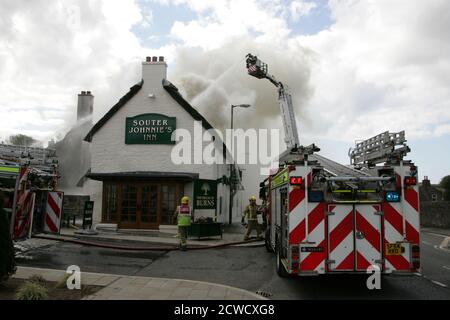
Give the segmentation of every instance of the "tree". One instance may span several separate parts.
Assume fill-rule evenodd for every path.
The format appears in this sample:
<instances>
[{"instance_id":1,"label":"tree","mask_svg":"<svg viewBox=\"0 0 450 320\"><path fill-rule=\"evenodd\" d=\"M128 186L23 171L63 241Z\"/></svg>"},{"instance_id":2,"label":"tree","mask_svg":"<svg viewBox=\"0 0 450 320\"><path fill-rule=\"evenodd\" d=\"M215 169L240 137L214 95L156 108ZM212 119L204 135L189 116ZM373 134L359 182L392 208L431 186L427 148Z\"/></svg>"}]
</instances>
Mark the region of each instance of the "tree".
<instances>
[{"instance_id":1,"label":"tree","mask_svg":"<svg viewBox=\"0 0 450 320\"><path fill-rule=\"evenodd\" d=\"M21 134L15 134L17 135L13 135L9 136L8 140L10 144L21 146L25 146L27 147L32 145L36 143L38 141L37 140L29 136Z\"/></svg>"},{"instance_id":2,"label":"tree","mask_svg":"<svg viewBox=\"0 0 450 320\"><path fill-rule=\"evenodd\" d=\"M450 175L446 175L448 176L443 177L439 185L440 187L444 189L444 200L449 201L450 201Z\"/></svg>"},{"instance_id":3,"label":"tree","mask_svg":"<svg viewBox=\"0 0 450 320\"><path fill-rule=\"evenodd\" d=\"M7 280L11 275L15 273L16 268L15 264L13 243L11 239L10 231L10 227L7 213L3 208L4 198L5 198L2 192L0 190L0 283Z\"/></svg>"}]
</instances>

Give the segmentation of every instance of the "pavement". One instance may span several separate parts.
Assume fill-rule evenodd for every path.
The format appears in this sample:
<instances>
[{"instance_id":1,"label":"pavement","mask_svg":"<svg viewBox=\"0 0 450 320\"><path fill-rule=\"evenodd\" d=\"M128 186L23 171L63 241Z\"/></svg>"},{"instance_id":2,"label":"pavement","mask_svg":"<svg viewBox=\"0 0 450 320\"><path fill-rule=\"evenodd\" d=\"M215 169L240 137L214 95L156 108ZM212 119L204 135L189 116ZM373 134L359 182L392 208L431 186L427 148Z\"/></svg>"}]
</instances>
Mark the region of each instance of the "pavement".
<instances>
[{"instance_id":1,"label":"pavement","mask_svg":"<svg viewBox=\"0 0 450 320\"><path fill-rule=\"evenodd\" d=\"M234 287L201 281L197 281L177 279L170 279L150 277L130 276L82 272L81 277L81 283L84 285L93 285L105 287L92 295L85 297L84 300L265 300L264 297L248 291ZM59 270L29 267L18 267L16 274L12 277L19 279L27 279L34 275L39 275L48 281L57 282L64 278L67 273L63 270Z\"/></svg>"},{"instance_id":2,"label":"pavement","mask_svg":"<svg viewBox=\"0 0 450 320\"><path fill-rule=\"evenodd\" d=\"M77 234L79 230L68 228L62 228L59 235L38 234L37 237L46 237L54 239L66 240L77 239L84 241L88 241L92 240L96 242L117 243L124 245L131 243L143 246L151 244L177 246L179 243L177 226L164 226L163 230L135 230L131 231L127 230L111 231L107 231L97 230L97 234L93 235L83 234ZM213 246L222 245L230 243L242 242L245 234L245 228L240 224L235 223L231 225L227 224L223 225L223 234L221 238L220 236L205 238L198 238L192 237L187 240L187 245L192 247L205 246ZM246 246L257 246L265 243L262 241L253 241L248 243L239 245Z\"/></svg>"}]
</instances>

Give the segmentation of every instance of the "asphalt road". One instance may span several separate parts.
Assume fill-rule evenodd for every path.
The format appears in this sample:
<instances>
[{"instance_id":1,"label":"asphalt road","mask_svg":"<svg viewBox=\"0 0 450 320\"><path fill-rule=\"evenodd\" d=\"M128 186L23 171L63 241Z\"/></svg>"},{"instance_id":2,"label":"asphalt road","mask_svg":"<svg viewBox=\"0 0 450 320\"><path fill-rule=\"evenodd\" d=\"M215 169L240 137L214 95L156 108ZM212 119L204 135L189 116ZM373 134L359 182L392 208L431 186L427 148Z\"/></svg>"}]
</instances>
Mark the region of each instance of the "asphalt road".
<instances>
[{"instance_id":1,"label":"asphalt road","mask_svg":"<svg viewBox=\"0 0 450 320\"><path fill-rule=\"evenodd\" d=\"M65 269L71 265L79 265L82 271L185 279L206 281L234 286L255 292L262 291L270 294L272 299L443 299L450 300L450 251L438 248L445 236L422 232L422 258L423 272L422 276L391 276L383 277L381 290L368 290L366 286L366 276L340 275L282 279L275 274L275 260L273 255L266 252L264 248L231 248L182 252L178 251L166 252L127 252L63 243L57 243L27 252L27 259L18 260L18 265L58 269Z\"/></svg>"}]
</instances>

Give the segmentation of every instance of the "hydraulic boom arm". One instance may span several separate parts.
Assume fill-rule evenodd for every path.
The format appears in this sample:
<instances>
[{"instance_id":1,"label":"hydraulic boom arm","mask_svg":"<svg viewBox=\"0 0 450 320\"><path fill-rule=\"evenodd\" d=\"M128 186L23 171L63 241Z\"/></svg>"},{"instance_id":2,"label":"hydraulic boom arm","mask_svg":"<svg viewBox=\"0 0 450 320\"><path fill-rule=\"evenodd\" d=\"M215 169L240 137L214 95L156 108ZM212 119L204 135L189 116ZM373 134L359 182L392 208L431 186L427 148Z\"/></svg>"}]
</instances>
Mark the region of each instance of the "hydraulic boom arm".
<instances>
[{"instance_id":1,"label":"hydraulic boom arm","mask_svg":"<svg viewBox=\"0 0 450 320\"><path fill-rule=\"evenodd\" d=\"M292 97L288 91L281 82L277 81L276 78L268 73L268 66L254 55L248 54L246 62L247 66L248 74L259 79L263 78L267 79L278 88L279 95L278 99L280 106L283 123L285 134L285 142L288 149L292 150L300 146L297 127L293 108Z\"/></svg>"}]
</instances>

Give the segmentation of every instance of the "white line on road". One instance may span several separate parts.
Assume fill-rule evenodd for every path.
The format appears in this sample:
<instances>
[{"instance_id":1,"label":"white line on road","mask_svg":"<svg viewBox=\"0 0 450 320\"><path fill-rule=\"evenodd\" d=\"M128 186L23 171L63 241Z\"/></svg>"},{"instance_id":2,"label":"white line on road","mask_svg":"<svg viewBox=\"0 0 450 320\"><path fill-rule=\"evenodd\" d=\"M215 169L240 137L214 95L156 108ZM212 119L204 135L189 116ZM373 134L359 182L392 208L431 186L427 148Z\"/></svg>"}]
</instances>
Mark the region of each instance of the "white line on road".
<instances>
[{"instance_id":1,"label":"white line on road","mask_svg":"<svg viewBox=\"0 0 450 320\"><path fill-rule=\"evenodd\" d=\"M446 237L442 242L439 247L442 249L446 249L449 248L450 244L450 237Z\"/></svg>"},{"instance_id":2,"label":"white line on road","mask_svg":"<svg viewBox=\"0 0 450 320\"><path fill-rule=\"evenodd\" d=\"M433 283L442 287L448 288L446 287L448 286L440 282L433 280L430 281L433 282Z\"/></svg>"},{"instance_id":3,"label":"white line on road","mask_svg":"<svg viewBox=\"0 0 450 320\"><path fill-rule=\"evenodd\" d=\"M445 238L449 236L448 235L440 234L429 232L426 233L428 234L441 237Z\"/></svg>"},{"instance_id":4,"label":"white line on road","mask_svg":"<svg viewBox=\"0 0 450 320\"><path fill-rule=\"evenodd\" d=\"M433 245L431 243L426 241L422 241L422 243L428 245Z\"/></svg>"},{"instance_id":5,"label":"white line on road","mask_svg":"<svg viewBox=\"0 0 450 320\"><path fill-rule=\"evenodd\" d=\"M443 266L444 269L450 270L450 266Z\"/></svg>"}]
</instances>

